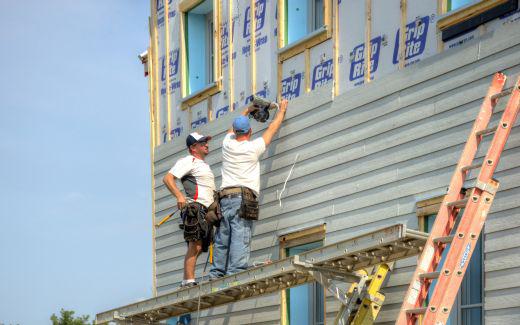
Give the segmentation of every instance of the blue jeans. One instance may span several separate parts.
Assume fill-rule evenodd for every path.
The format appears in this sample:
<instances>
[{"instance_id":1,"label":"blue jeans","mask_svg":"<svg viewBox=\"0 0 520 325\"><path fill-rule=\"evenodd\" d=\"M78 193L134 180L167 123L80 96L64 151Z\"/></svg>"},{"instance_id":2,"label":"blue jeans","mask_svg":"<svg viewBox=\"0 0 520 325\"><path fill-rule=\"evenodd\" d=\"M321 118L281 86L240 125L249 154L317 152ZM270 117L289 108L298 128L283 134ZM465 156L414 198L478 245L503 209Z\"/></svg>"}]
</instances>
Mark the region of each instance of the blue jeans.
<instances>
[{"instance_id":1,"label":"blue jeans","mask_svg":"<svg viewBox=\"0 0 520 325\"><path fill-rule=\"evenodd\" d=\"M247 269L250 251L252 220L248 220L244 219L239 216L242 197L237 195L237 197L223 198L220 203L221 204L222 218L220 225L217 229L214 240L213 257L213 264L210 271L209 278L215 278L239 272Z\"/></svg>"}]
</instances>

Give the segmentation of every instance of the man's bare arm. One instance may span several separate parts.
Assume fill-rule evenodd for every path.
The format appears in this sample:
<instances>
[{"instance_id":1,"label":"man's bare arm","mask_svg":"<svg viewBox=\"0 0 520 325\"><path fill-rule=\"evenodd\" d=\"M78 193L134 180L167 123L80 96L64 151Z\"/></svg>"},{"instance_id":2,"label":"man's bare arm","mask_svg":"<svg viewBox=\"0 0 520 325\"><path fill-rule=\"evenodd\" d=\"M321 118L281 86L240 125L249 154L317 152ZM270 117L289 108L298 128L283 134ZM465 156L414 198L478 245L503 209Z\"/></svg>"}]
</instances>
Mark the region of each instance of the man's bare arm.
<instances>
[{"instance_id":1,"label":"man's bare arm","mask_svg":"<svg viewBox=\"0 0 520 325\"><path fill-rule=\"evenodd\" d=\"M288 101L286 100L282 100L279 105L279 109L275 117L266 130L262 135L263 138L265 143L266 147L271 143L272 139L276 133L279 129L285 116L288 103Z\"/></svg>"},{"instance_id":2,"label":"man's bare arm","mask_svg":"<svg viewBox=\"0 0 520 325\"><path fill-rule=\"evenodd\" d=\"M184 196L180 190L178 188L176 184L175 178L171 173L167 173L163 178L163 182L172 194L176 197L177 201L177 207L180 209L184 208L186 204L186 200Z\"/></svg>"}]
</instances>

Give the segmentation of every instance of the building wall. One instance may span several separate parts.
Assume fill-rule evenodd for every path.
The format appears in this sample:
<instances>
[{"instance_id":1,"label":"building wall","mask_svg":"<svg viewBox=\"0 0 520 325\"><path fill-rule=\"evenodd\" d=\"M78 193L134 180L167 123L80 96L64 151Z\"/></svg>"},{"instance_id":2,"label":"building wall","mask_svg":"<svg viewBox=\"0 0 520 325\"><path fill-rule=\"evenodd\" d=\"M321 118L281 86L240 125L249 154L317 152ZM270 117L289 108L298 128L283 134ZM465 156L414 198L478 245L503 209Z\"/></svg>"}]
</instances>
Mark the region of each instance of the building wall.
<instances>
[{"instance_id":1,"label":"building wall","mask_svg":"<svg viewBox=\"0 0 520 325\"><path fill-rule=\"evenodd\" d=\"M252 23L250 7L253 1L233 0L213 1L220 4L221 74L219 78L223 90L198 103L183 108L182 103L188 96L183 97L182 36L180 0L151 0L151 49L157 63L154 74L156 105L154 110L156 143L161 144L176 140L182 132L193 130L224 115L235 108L240 109L246 105L251 94L258 94L266 98L275 99L279 94L283 97L294 98L334 81L337 95L364 84L366 77L363 71L365 64L364 51L367 32L373 49L371 57L372 67L371 80L377 79L398 69L399 38L401 33L407 33L406 49L417 48L413 51L409 50L403 64L409 66L438 52L437 43L436 20L440 11L435 0L426 5L422 0L407 0L406 9L400 10L400 0L372 0L368 1L350 0L337 1L337 10L333 11L330 20L337 20L338 26L325 41L277 65L279 48L278 43L278 0L254 0L256 11L254 20L256 27L253 41L250 29ZM368 12L364 2L370 2L371 24L367 22ZM426 22L420 32L415 32L418 20ZM407 22L404 32L400 31L401 22ZM334 62L337 62L337 76L334 76ZM325 0L332 9L334 1ZM254 41L254 51L250 50ZM336 42L338 52L334 52ZM272 62L268 67L264 62Z\"/></svg>"},{"instance_id":2,"label":"building wall","mask_svg":"<svg viewBox=\"0 0 520 325\"><path fill-rule=\"evenodd\" d=\"M254 225L251 260L278 259L278 234L300 225L326 223L325 245L390 224L403 223L414 229L418 228L415 206L417 202L444 194L493 73L502 71L509 75L507 87L520 75L520 36L518 23L510 20L483 34L458 43L455 47L417 62L401 70L395 69L360 87L346 88L343 93L334 98L331 83L327 83L310 92L301 94L290 101L287 117L278 135L262 158L261 205L260 219ZM496 173L501 185L485 228L485 299L484 304L486 324L505 324L520 320L520 244L517 234L520 228L520 131L516 122ZM183 261L186 245L175 220L156 228L156 287L159 294L175 290L182 279ZM212 324L225 323L239 324L250 323L274 324L280 322L279 293L200 312L202 319ZM156 147L154 155L155 187L155 217L156 223L175 209L175 201L162 184L162 178L175 161L186 154L184 139L187 133L185 129L179 136L183 141L172 141ZM394 321L415 267L415 258L398 261L385 289L387 299L378 319L382 323ZM197 128L200 133L213 135L207 160L215 173L217 186L220 185L221 143L236 111ZM327 297L327 320L331 324L339 303ZM206 258L205 254L198 259L197 275L202 274ZM278 197L294 163L294 168L280 203ZM253 131L259 136L266 126L253 122ZM468 188L476 175L472 174L468 182ZM477 156L482 158L485 153L482 149ZM502 105L497 108L498 113L504 109Z\"/></svg>"}]
</instances>

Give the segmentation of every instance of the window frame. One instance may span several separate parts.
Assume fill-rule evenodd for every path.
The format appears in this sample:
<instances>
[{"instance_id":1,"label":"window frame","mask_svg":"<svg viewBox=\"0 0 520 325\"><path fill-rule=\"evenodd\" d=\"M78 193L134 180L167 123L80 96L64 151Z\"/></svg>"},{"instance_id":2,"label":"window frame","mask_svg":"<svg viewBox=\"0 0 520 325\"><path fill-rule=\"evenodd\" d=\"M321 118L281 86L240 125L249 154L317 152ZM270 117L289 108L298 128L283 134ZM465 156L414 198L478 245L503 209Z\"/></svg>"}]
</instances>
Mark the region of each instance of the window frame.
<instances>
[{"instance_id":1,"label":"window frame","mask_svg":"<svg viewBox=\"0 0 520 325\"><path fill-rule=\"evenodd\" d=\"M462 305L461 293L463 282L457 294L454 304L456 308L455 316L453 320L454 324L450 325L457 325L462 324L462 313L464 309L479 307L481 308L481 324L485 324L484 309L485 289L484 291L485 278L484 257L485 259L484 246L485 243L484 238L484 233L482 230L480 239L481 243L481 261L480 265L481 271L481 302L476 304ZM435 197L417 202L416 205L416 213L418 220L418 229L426 232L426 219L431 216L436 216L444 199L443 195ZM419 324L422 325L422 318L419 319ZM452 308L452 314L454 309Z\"/></svg>"},{"instance_id":2,"label":"window frame","mask_svg":"<svg viewBox=\"0 0 520 325\"><path fill-rule=\"evenodd\" d=\"M206 36L206 60L207 58L206 74L207 78L206 83L208 85L212 84L215 80L213 73L215 64L215 51L214 40L211 34L214 29L213 15L208 14L205 18L206 18L206 26L208 34ZM210 48L213 48L213 51L210 51Z\"/></svg>"},{"instance_id":3,"label":"window frame","mask_svg":"<svg viewBox=\"0 0 520 325\"><path fill-rule=\"evenodd\" d=\"M222 90L222 68L220 42L220 38L221 8L219 0L181 0L179 4L181 52L181 109L186 110L198 103L209 98ZM187 12L199 5L205 1L212 1L213 5L213 31L212 35L213 45L213 54L212 67L213 81L207 84L204 88L187 95L188 72L187 74L188 64L186 53L187 41L185 30L186 16Z\"/></svg>"},{"instance_id":4,"label":"window frame","mask_svg":"<svg viewBox=\"0 0 520 325\"><path fill-rule=\"evenodd\" d=\"M456 9L454 9L450 10L450 4L451 4L455 1L453 0L446 0L446 8L447 12L455 11L463 8L474 4L479 2L482 0L471 0L471 2Z\"/></svg>"},{"instance_id":5,"label":"window frame","mask_svg":"<svg viewBox=\"0 0 520 325\"><path fill-rule=\"evenodd\" d=\"M326 224L322 224L313 226L303 229L281 235L280 234L278 239L279 249L279 259L283 259L287 257L286 250L289 248L320 241L324 244L326 229ZM286 325L289 323L287 318L288 314L287 305L287 297L286 290L290 289L285 289L280 291L280 320L282 325ZM326 288L323 287L323 300L324 323L326 323Z\"/></svg>"},{"instance_id":6,"label":"window frame","mask_svg":"<svg viewBox=\"0 0 520 325\"><path fill-rule=\"evenodd\" d=\"M506 6L509 4L514 4L515 0L480 0L474 3L466 5L457 9L448 12L448 2L451 0L440 0L441 16L437 22L437 27L441 34L442 41L445 42L467 32L507 12L509 12L507 8L504 9L494 16L497 16L481 22L470 23L472 20L498 9L501 6ZM452 30L458 26L462 29L459 33Z\"/></svg>"},{"instance_id":7,"label":"window frame","mask_svg":"<svg viewBox=\"0 0 520 325\"><path fill-rule=\"evenodd\" d=\"M278 24L277 28L278 32L278 59L280 63L289 59L327 40L332 38L332 0L323 0L323 17L324 25L311 32L304 37L290 44L286 44L287 38L287 27L286 0L278 0Z\"/></svg>"}]
</instances>

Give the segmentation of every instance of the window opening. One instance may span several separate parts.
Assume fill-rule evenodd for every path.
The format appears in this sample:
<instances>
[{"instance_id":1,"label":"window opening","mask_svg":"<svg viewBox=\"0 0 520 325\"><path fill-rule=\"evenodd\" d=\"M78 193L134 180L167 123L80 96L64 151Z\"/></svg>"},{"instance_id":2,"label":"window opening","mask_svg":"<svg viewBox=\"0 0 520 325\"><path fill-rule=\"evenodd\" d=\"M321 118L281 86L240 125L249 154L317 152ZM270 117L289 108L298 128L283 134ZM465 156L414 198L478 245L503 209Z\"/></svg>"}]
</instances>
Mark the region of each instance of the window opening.
<instances>
[{"instance_id":1,"label":"window opening","mask_svg":"<svg viewBox=\"0 0 520 325\"><path fill-rule=\"evenodd\" d=\"M186 59L186 77L185 75L186 94L189 95L203 89L214 82L214 57L213 12L213 0L205 0L195 7L189 10L185 14L185 37Z\"/></svg>"},{"instance_id":2,"label":"window opening","mask_svg":"<svg viewBox=\"0 0 520 325\"><path fill-rule=\"evenodd\" d=\"M315 325L324 324L324 310L323 306L324 302L324 289L319 283L315 282L291 288L286 290L287 308L287 324L317 324ZM322 242L320 241L287 248L286 249L286 256L294 256L322 246Z\"/></svg>"},{"instance_id":3,"label":"window opening","mask_svg":"<svg viewBox=\"0 0 520 325\"><path fill-rule=\"evenodd\" d=\"M325 321L325 295L324 288L317 282L305 284L282 291L281 296L282 301L281 308L282 315L281 319L281 323L285 325L298 325L302 324L315 325L322 325ZM320 225L311 227L283 235L279 237L280 249L280 258L297 255L323 246L325 231L325 223Z\"/></svg>"},{"instance_id":4,"label":"window opening","mask_svg":"<svg viewBox=\"0 0 520 325\"><path fill-rule=\"evenodd\" d=\"M481 1L479 0L448 0L447 5L448 3L447 8L448 12L451 11L456 10L464 6L475 3Z\"/></svg>"},{"instance_id":5,"label":"window opening","mask_svg":"<svg viewBox=\"0 0 520 325\"><path fill-rule=\"evenodd\" d=\"M314 31L324 26L324 5L323 0L285 0L286 16L287 17L286 24L286 43L285 45L293 43L303 38Z\"/></svg>"}]
</instances>

